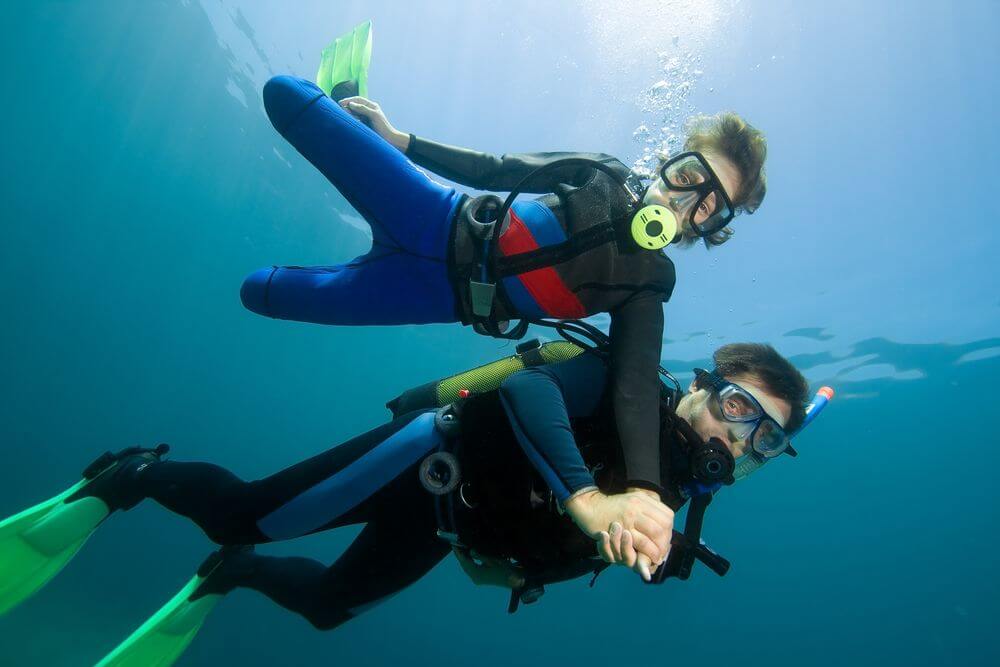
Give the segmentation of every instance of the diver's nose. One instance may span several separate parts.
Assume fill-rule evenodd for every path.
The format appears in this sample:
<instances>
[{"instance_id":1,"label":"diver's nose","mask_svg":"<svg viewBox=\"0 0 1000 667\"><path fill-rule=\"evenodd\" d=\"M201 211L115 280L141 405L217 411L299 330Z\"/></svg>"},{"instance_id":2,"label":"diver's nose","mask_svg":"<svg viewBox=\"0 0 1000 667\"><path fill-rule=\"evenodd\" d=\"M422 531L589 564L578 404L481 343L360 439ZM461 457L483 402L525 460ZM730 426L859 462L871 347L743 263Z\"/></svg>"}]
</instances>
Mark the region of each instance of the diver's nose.
<instances>
[{"instance_id":1,"label":"diver's nose","mask_svg":"<svg viewBox=\"0 0 1000 667\"><path fill-rule=\"evenodd\" d=\"M735 458L741 457L747 453L749 445L747 439L743 439L732 441L727 439L725 441L730 451Z\"/></svg>"},{"instance_id":2,"label":"diver's nose","mask_svg":"<svg viewBox=\"0 0 1000 667\"><path fill-rule=\"evenodd\" d=\"M680 213L691 204L695 193L672 193L668 198L668 203L675 213Z\"/></svg>"}]
</instances>

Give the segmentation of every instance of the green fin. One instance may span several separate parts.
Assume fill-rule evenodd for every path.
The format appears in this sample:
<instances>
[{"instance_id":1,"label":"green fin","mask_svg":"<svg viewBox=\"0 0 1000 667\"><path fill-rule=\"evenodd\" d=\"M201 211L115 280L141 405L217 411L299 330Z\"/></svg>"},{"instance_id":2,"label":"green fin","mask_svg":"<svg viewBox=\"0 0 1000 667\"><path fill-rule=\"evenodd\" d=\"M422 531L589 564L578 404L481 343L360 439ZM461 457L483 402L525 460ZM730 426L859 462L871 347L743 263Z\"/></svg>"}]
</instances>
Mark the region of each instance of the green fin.
<instances>
[{"instance_id":1,"label":"green fin","mask_svg":"<svg viewBox=\"0 0 1000 667\"><path fill-rule=\"evenodd\" d=\"M359 25L349 33L334 40L322 52L321 61L316 78L317 85L329 96L336 85L346 82L356 82L359 96L367 97L367 81L372 49L372 21L370 20Z\"/></svg>"},{"instance_id":2,"label":"green fin","mask_svg":"<svg viewBox=\"0 0 1000 667\"><path fill-rule=\"evenodd\" d=\"M0 615L32 595L56 575L67 564L109 512L108 506L96 497L86 497L69 502L65 502L92 480L84 479L64 492L0 522Z\"/></svg>"},{"instance_id":3,"label":"green fin","mask_svg":"<svg viewBox=\"0 0 1000 667\"><path fill-rule=\"evenodd\" d=\"M110 653L98 663L96 667L167 667L175 662L189 645L216 604L223 596L219 594L210 594L192 600L191 596L195 594L202 583L212 572L193 577L184 588Z\"/></svg>"}]
</instances>

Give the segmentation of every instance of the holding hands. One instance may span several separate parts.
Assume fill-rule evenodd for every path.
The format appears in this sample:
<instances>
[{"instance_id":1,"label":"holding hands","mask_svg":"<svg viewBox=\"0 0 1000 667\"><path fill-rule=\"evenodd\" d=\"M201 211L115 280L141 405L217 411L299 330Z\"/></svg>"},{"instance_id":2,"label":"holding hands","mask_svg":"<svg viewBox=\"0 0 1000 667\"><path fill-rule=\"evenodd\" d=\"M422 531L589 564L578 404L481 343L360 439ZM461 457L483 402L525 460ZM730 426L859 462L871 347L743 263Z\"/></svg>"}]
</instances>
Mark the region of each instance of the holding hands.
<instances>
[{"instance_id":1,"label":"holding hands","mask_svg":"<svg viewBox=\"0 0 1000 667\"><path fill-rule=\"evenodd\" d=\"M643 489L631 489L624 494L606 495L598 490L589 491L573 497L565 505L566 510L580 528L597 542L598 552L606 562L623 565L633 570L647 581L651 580L652 573L669 555L673 530L674 512L660 501L657 493Z\"/></svg>"}]
</instances>

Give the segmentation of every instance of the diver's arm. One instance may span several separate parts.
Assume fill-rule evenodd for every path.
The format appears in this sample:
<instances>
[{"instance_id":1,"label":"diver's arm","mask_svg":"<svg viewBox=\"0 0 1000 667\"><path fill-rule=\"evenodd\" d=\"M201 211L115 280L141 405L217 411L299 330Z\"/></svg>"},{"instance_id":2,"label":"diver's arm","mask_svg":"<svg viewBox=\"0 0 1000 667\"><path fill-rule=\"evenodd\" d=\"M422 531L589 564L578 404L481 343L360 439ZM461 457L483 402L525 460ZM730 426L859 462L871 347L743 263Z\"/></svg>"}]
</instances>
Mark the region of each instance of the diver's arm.
<instances>
[{"instance_id":1,"label":"diver's arm","mask_svg":"<svg viewBox=\"0 0 1000 667\"><path fill-rule=\"evenodd\" d=\"M533 171L554 161L567 158L578 158L600 161L622 173L623 177L628 175L629 169L614 157L599 153L552 152L494 155L435 142L399 131L388 120L384 112L376 102L362 97L350 97L340 101L341 107L356 117L366 120L374 131L418 165L454 182L480 190L509 191ZM554 169L525 184L522 190L527 193L549 193L561 182L580 186L590 177L591 169L575 165Z\"/></svg>"},{"instance_id":2,"label":"diver's arm","mask_svg":"<svg viewBox=\"0 0 1000 667\"><path fill-rule=\"evenodd\" d=\"M626 175L628 170L617 159L605 154L595 153L554 152L507 154L499 156L435 142L410 134L405 154L416 164L454 182L480 190L497 191L509 191L533 171L557 160L568 158L579 158L603 162L622 171ZM560 183L582 185L593 171L585 166L573 165L555 169L530 180L524 187L523 191L529 193L549 193Z\"/></svg>"},{"instance_id":3,"label":"diver's arm","mask_svg":"<svg viewBox=\"0 0 1000 667\"><path fill-rule=\"evenodd\" d=\"M650 563L658 563L667 557L673 525L673 512L659 501L649 497L644 491L607 495L598 490L578 450L570 425L570 416L591 415L598 408L606 381L606 364L594 354L583 354L571 360L515 373L502 383L500 391L502 403L519 443L573 520L584 533L600 541L601 553L608 561L627 565L648 580ZM604 547L607 542L613 542L616 550Z\"/></svg>"},{"instance_id":4,"label":"diver's arm","mask_svg":"<svg viewBox=\"0 0 1000 667\"><path fill-rule=\"evenodd\" d=\"M606 363L594 354L584 354L568 361L524 370L505 378L500 388L500 398L516 437L529 459L561 502L586 489L596 489L596 485L584 462L576 443L569 418L592 414L598 408L606 380Z\"/></svg>"},{"instance_id":5,"label":"diver's arm","mask_svg":"<svg viewBox=\"0 0 1000 667\"><path fill-rule=\"evenodd\" d=\"M611 313L611 390L617 428L621 440L628 486L641 488L656 492L661 489L659 438L660 410L660 384L658 375L664 323L662 292L650 290L638 293L622 306Z\"/></svg>"}]
</instances>

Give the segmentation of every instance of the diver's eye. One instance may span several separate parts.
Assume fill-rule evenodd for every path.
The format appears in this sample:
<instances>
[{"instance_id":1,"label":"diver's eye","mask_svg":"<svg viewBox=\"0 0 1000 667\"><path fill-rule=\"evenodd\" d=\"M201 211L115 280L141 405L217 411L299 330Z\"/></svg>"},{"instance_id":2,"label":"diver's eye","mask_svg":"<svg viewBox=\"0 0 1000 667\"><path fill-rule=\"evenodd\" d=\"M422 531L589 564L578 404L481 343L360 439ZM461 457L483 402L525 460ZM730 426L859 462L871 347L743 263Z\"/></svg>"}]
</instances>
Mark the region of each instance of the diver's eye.
<instances>
[{"instance_id":1,"label":"diver's eye","mask_svg":"<svg viewBox=\"0 0 1000 667\"><path fill-rule=\"evenodd\" d=\"M696 217L698 222L703 222L715 213L717 197L715 192L712 192L700 203L696 209Z\"/></svg>"},{"instance_id":2,"label":"diver's eye","mask_svg":"<svg viewBox=\"0 0 1000 667\"><path fill-rule=\"evenodd\" d=\"M694 222L700 224L704 222L709 218L711 214L711 210L707 203L703 202L695 209Z\"/></svg>"},{"instance_id":3,"label":"diver's eye","mask_svg":"<svg viewBox=\"0 0 1000 667\"><path fill-rule=\"evenodd\" d=\"M681 172L677 175L676 179L678 185L682 186L686 186L691 184L691 180L686 173Z\"/></svg>"},{"instance_id":4,"label":"diver's eye","mask_svg":"<svg viewBox=\"0 0 1000 667\"><path fill-rule=\"evenodd\" d=\"M739 395L727 397L723 404L723 410L726 416L737 418L751 414L755 411L753 406L743 397Z\"/></svg>"}]
</instances>

